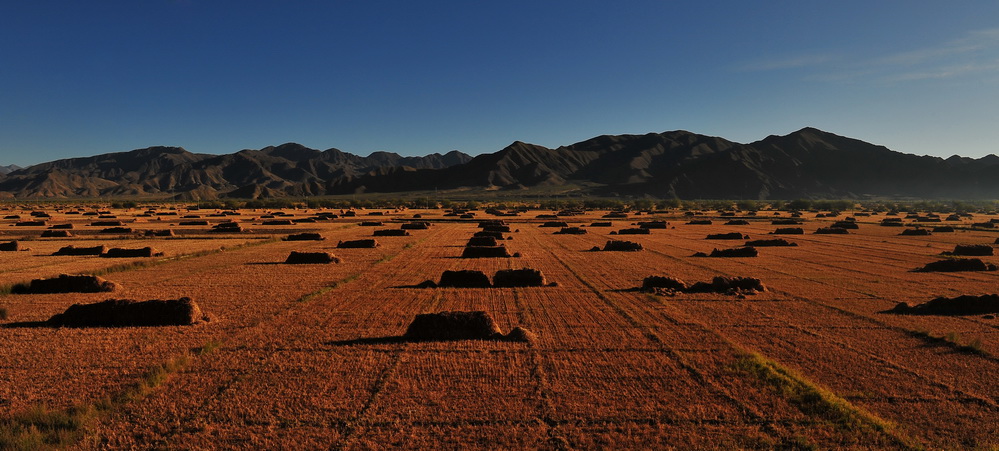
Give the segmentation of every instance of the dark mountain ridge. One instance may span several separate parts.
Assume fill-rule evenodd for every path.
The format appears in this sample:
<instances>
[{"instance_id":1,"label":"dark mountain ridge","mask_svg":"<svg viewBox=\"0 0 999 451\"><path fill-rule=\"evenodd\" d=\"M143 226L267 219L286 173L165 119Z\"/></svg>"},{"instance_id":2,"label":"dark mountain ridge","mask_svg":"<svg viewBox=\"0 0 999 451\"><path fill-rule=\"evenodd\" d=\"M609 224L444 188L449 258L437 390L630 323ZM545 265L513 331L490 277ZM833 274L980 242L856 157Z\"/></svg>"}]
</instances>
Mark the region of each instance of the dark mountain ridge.
<instances>
[{"instance_id":1,"label":"dark mountain ridge","mask_svg":"<svg viewBox=\"0 0 999 451\"><path fill-rule=\"evenodd\" d=\"M581 142L552 149L518 141L497 152L470 157L458 151L410 158L388 152L376 152L364 157L334 149L320 151L292 143L223 155L194 154L177 147L158 147L43 163L0 176L0 191L8 196L52 198L157 195L168 194L190 199L225 197L247 198L466 189L501 190L526 190L567 185L590 194L694 198L759 199L884 197L959 198L999 198L999 157L992 155L981 158L916 156L809 127L783 136L773 135L747 145L684 131L630 135L602 135Z\"/></svg>"}]
</instances>

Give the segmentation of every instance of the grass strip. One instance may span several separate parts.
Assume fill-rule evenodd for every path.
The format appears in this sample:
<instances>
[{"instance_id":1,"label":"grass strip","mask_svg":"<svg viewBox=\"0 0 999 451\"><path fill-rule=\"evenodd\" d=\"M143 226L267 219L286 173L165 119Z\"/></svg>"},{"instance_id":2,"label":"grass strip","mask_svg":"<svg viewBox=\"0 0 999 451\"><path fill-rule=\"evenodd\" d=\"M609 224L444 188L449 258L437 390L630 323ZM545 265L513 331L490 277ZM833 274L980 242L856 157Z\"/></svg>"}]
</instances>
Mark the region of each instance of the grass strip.
<instances>
[{"instance_id":1,"label":"grass strip","mask_svg":"<svg viewBox=\"0 0 999 451\"><path fill-rule=\"evenodd\" d=\"M937 334L927 330L917 330L915 331L909 331L910 335L922 339L927 342L936 345L949 347L958 352L983 356L990 355L984 350L981 338L974 338L967 342L959 333L951 332L944 334Z\"/></svg>"},{"instance_id":2,"label":"grass strip","mask_svg":"<svg viewBox=\"0 0 999 451\"><path fill-rule=\"evenodd\" d=\"M53 449L67 447L81 442L98 419L103 415L128 403L145 397L168 380L171 374L178 372L187 366L191 360L191 355L186 353L171 358L162 364L156 365L145 372L137 383L119 393L88 404L83 404L61 409L52 409L44 405L36 405L22 412L0 420L0 449L25 450Z\"/></svg>"},{"instance_id":3,"label":"grass strip","mask_svg":"<svg viewBox=\"0 0 999 451\"><path fill-rule=\"evenodd\" d=\"M831 391L812 382L795 371L758 353L740 349L740 356L733 365L735 369L748 375L774 390L806 414L823 420L841 429L851 431L871 431L883 434L894 441L893 445L907 449L921 449L913 440L900 434L895 424L847 401Z\"/></svg>"}]
</instances>

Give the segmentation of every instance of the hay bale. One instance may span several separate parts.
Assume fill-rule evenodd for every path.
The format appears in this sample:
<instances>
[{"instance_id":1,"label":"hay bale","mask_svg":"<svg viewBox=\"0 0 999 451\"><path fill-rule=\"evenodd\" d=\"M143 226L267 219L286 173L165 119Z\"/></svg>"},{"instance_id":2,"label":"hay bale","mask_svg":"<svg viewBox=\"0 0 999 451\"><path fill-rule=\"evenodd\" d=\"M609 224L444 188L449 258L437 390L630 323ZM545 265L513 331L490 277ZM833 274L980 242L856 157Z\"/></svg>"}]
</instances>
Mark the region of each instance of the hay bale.
<instances>
[{"instance_id":1,"label":"hay bale","mask_svg":"<svg viewBox=\"0 0 999 451\"><path fill-rule=\"evenodd\" d=\"M608 240L605 244L602 250L605 251L641 251L644 249L641 244L629 241L621 240Z\"/></svg>"},{"instance_id":2,"label":"hay bale","mask_svg":"<svg viewBox=\"0 0 999 451\"><path fill-rule=\"evenodd\" d=\"M117 227L124 226L124 223L122 221L118 221L94 221L90 223L90 226L101 227Z\"/></svg>"},{"instance_id":3,"label":"hay bale","mask_svg":"<svg viewBox=\"0 0 999 451\"><path fill-rule=\"evenodd\" d=\"M440 281L436 286L443 287L466 288L488 288L492 286L487 275L480 271L472 270L457 270L455 271L447 270L442 273Z\"/></svg>"},{"instance_id":4,"label":"hay bale","mask_svg":"<svg viewBox=\"0 0 999 451\"><path fill-rule=\"evenodd\" d=\"M375 248L379 246L379 244L376 240L372 239L361 239L359 240L339 241L336 248Z\"/></svg>"},{"instance_id":5,"label":"hay bale","mask_svg":"<svg viewBox=\"0 0 999 451\"><path fill-rule=\"evenodd\" d=\"M0 251L26 251L30 249L22 246L19 241L13 240L8 242L0 243Z\"/></svg>"},{"instance_id":6,"label":"hay bale","mask_svg":"<svg viewBox=\"0 0 999 451\"><path fill-rule=\"evenodd\" d=\"M52 316L47 322L47 325L58 327L134 327L192 325L207 319L199 307L191 298L183 297L179 299L139 301L126 299L111 299L101 302L89 304L74 304L63 313Z\"/></svg>"},{"instance_id":7,"label":"hay bale","mask_svg":"<svg viewBox=\"0 0 999 451\"><path fill-rule=\"evenodd\" d=\"M449 340L472 339L496 339L502 337L502 333L495 321L486 311L446 311L444 312L417 315L406 331L404 337L413 340Z\"/></svg>"},{"instance_id":8,"label":"hay bale","mask_svg":"<svg viewBox=\"0 0 999 451\"><path fill-rule=\"evenodd\" d=\"M859 229L859 225L852 221L838 221L831 225L830 228L853 229Z\"/></svg>"},{"instance_id":9,"label":"hay bale","mask_svg":"<svg viewBox=\"0 0 999 451\"><path fill-rule=\"evenodd\" d=\"M180 221L177 225L184 226L205 226L209 225L209 221L205 220L194 220L190 221Z\"/></svg>"},{"instance_id":10,"label":"hay bale","mask_svg":"<svg viewBox=\"0 0 999 451\"><path fill-rule=\"evenodd\" d=\"M537 335L531 331L525 328L521 327L516 327L507 334L503 338L508 341L525 342L536 342L537 338Z\"/></svg>"},{"instance_id":11,"label":"hay bale","mask_svg":"<svg viewBox=\"0 0 999 451\"><path fill-rule=\"evenodd\" d=\"M686 223L686 224L691 225L711 225L713 221L709 220L691 220Z\"/></svg>"},{"instance_id":12,"label":"hay bale","mask_svg":"<svg viewBox=\"0 0 999 451\"><path fill-rule=\"evenodd\" d=\"M772 226L773 225L797 225L802 223L802 221L795 219L777 219L771 221Z\"/></svg>"},{"instance_id":13,"label":"hay bale","mask_svg":"<svg viewBox=\"0 0 999 451\"><path fill-rule=\"evenodd\" d=\"M399 229L381 229L373 231L373 236L410 236L410 234L407 230Z\"/></svg>"},{"instance_id":14,"label":"hay bale","mask_svg":"<svg viewBox=\"0 0 999 451\"><path fill-rule=\"evenodd\" d=\"M612 222L594 222L589 225L591 227L611 227L613 226Z\"/></svg>"},{"instance_id":15,"label":"hay bale","mask_svg":"<svg viewBox=\"0 0 999 451\"><path fill-rule=\"evenodd\" d=\"M82 293L111 292L118 288L118 285L97 276L89 275L74 275L62 274L54 278L44 279L35 279L26 284L17 284L12 287L11 292L15 294L71 293Z\"/></svg>"},{"instance_id":16,"label":"hay bale","mask_svg":"<svg viewBox=\"0 0 999 451\"><path fill-rule=\"evenodd\" d=\"M750 225L749 221L740 219L738 220L732 220L728 221L723 225Z\"/></svg>"},{"instance_id":17,"label":"hay bale","mask_svg":"<svg viewBox=\"0 0 999 451\"><path fill-rule=\"evenodd\" d=\"M164 254L151 247L144 247L142 248L113 248L109 249L104 253L99 256L107 258L122 258L145 257L154 257L163 256Z\"/></svg>"},{"instance_id":18,"label":"hay bale","mask_svg":"<svg viewBox=\"0 0 999 451\"><path fill-rule=\"evenodd\" d=\"M504 236L502 232L484 231L480 231L473 234L473 237L491 237L497 240L505 240Z\"/></svg>"},{"instance_id":19,"label":"hay bale","mask_svg":"<svg viewBox=\"0 0 999 451\"><path fill-rule=\"evenodd\" d=\"M284 262L286 264L323 264L340 263L340 259L327 252L302 252L292 251Z\"/></svg>"},{"instance_id":20,"label":"hay bale","mask_svg":"<svg viewBox=\"0 0 999 451\"><path fill-rule=\"evenodd\" d=\"M901 231L900 236L927 236L931 235L930 231L926 229L906 229Z\"/></svg>"},{"instance_id":21,"label":"hay bale","mask_svg":"<svg viewBox=\"0 0 999 451\"><path fill-rule=\"evenodd\" d=\"M913 305L906 302L899 303L889 312L901 314L924 315L953 315L958 316L995 314L999 313L999 294L988 294L980 296L966 295L951 298L939 297L921 304Z\"/></svg>"},{"instance_id":22,"label":"hay bale","mask_svg":"<svg viewBox=\"0 0 999 451\"><path fill-rule=\"evenodd\" d=\"M617 231L617 234L622 235L646 235L651 234L651 230L644 228L629 228L627 229L622 229Z\"/></svg>"},{"instance_id":23,"label":"hay bale","mask_svg":"<svg viewBox=\"0 0 999 451\"><path fill-rule=\"evenodd\" d=\"M932 232L935 233L951 233L955 232L955 231L954 227L950 226L935 226L937 227L933 227Z\"/></svg>"},{"instance_id":24,"label":"hay bale","mask_svg":"<svg viewBox=\"0 0 999 451\"><path fill-rule=\"evenodd\" d=\"M832 227L826 228L820 228L815 231L814 234L849 234L848 230L844 228Z\"/></svg>"},{"instance_id":25,"label":"hay bale","mask_svg":"<svg viewBox=\"0 0 999 451\"><path fill-rule=\"evenodd\" d=\"M558 221L547 221L540 225L539 227L551 228L564 228L569 226L566 222Z\"/></svg>"},{"instance_id":26,"label":"hay bale","mask_svg":"<svg viewBox=\"0 0 999 451\"><path fill-rule=\"evenodd\" d=\"M103 234L129 234L133 232L132 228L126 227L109 227L111 228L106 228L99 231L98 233Z\"/></svg>"},{"instance_id":27,"label":"hay bale","mask_svg":"<svg viewBox=\"0 0 999 451\"><path fill-rule=\"evenodd\" d=\"M43 230L40 236L44 238L60 238L73 237L73 234L67 230Z\"/></svg>"},{"instance_id":28,"label":"hay bale","mask_svg":"<svg viewBox=\"0 0 999 451\"><path fill-rule=\"evenodd\" d=\"M743 247L724 249L713 249L711 253L706 255L707 257L730 258L757 257L758 253L757 249L753 247L747 246Z\"/></svg>"},{"instance_id":29,"label":"hay bale","mask_svg":"<svg viewBox=\"0 0 999 451\"><path fill-rule=\"evenodd\" d=\"M410 230L424 230L429 228L430 224L427 222L412 222L410 223L405 223L401 225L401 229Z\"/></svg>"},{"instance_id":30,"label":"hay bale","mask_svg":"<svg viewBox=\"0 0 999 451\"><path fill-rule=\"evenodd\" d=\"M234 222L225 222L214 225L209 231L211 233L239 233L246 231L238 223Z\"/></svg>"},{"instance_id":31,"label":"hay bale","mask_svg":"<svg viewBox=\"0 0 999 451\"><path fill-rule=\"evenodd\" d=\"M163 230L148 230L144 231L144 235L148 237L171 237L176 236L173 230L169 229L165 229Z\"/></svg>"},{"instance_id":32,"label":"hay bale","mask_svg":"<svg viewBox=\"0 0 999 451\"><path fill-rule=\"evenodd\" d=\"M687 284L683 281L676 278L664 276L649 276L643 279L642 286L642 291L653 291L660 289L678 291L685 291L687 288Z\"/></svg>"},{"instance_id":33,"label":"hay bale","mask_svg":"<svg viewBox=\"0 0 999 451\"><path fill-rule=\"evenodd\" d=\"M489 236L476 237L472 236L466 244L466 247L475 246L499 246L496 238Z\"/></svg>"},{"instance_id":34,"label":"hay bale","mask_svg":"<svg viewBox=\"0 0 999 451\"><path fill-rule=\"evenodd\" d=\"M944 253L945 255L966 256L990 256L994 255L994 250L991 245L983 244L962 245L960 244L955 246L953 251Z\"/></svg>"},{"instance_id":35,"label":"hay bale","mask_svg":"<svg viewBox=\"0 0 999 451\"><path fill-rule=\"evenodd\" d=\"M927 264L915 271L919 272L951 272L974 271L994 271L997 269L996 265L988 263L976 258L971 258L967 259L949 259L941 260Z\"/></svg>"},{"instance_id":36,"label":"hay bale","mask_svg":"<svg viewBox=\"0 0 999 451\"><path fill-rule=\"evenodd\" d=\"M885 218L880 222L880 226L887 227L902 227L903 225L901 218Z\"/></svg>"},{"instance_id":37,"label":"hay bale","mask_svg":"<svg viewBox=\"0 0 999 451\"><path fill-rule=\"evenodd\" d=\"M32 221L20 221L15 223L14 226L23 227L35 227L46 226L47 222L43 220Z\"/></svg>"},{"instance_id":38,"label":"hay bale","mask_svg":"<svg viewBox=\"0 0 999 451\"><path fill-rule=\"evenodd\" d=\"M554 232L554 234L565 234L578 235L587 234L588 231L580 227L564 227L558 231Z\"/></svg>"},{"instance_id":39,"label":"hay bale","mask_svg":"<svg viewBox=\"0 0 999 451\"><path fill-rule=\"evenodd\" d=\"M764 239L748 241L745 244L745 246L758 247L769 247L792 246L797 246L797 244L793 242L790 242L784 239Z\"/></svg>"},{"instance_id":40,"label":"hay bale","mask_svg":"<svg viewBox=\"0 0 999 451\"><path fill-rule=\"evenodd\" d=\"M687 292L708 292L728 294L748 294L767 291L760 279L748 277L733 277L715 276L710 283L700 282L696 283L688 288Z\"/></svg>"},{"instance_id":41,"label":"hay bale","mask_svg":"<svg viewBox=\"0 0 999 451\"><path fill-rule=\"evenodd\" d=\"M482 227L483 231L487 232L491 232L510 233L512 228L506 225L486 225L488 226Z\"/></svg>"},{"instance_id":42,"label":"hay bale","mask_svg":"<svg viewBox=\"0 0 999 451\"><path fill-rule=\"evenodd\" d=\"M485 246L465 247L460 258L507 258L511 256L506 247L502 245L497 246Z\"/></svg>"},{"instance_id":43,"label":"hay bale","mask_svg":"<svg viewBox=\"0 0 999 451\"><path fill-rule=\"evenodd\" d=\"M322 241L327 239L319 233L309 232L302 232L304 233L292 234L288 235L284 240L287 241Z\"/></svg>"},{"instance_id":44,"label":"hay bale","mask_svg":"<svg viewBox=\"0 0 999 451\"><path fill-rule=\"evenodd\" d=\"M637 224L639 228L648 229L667 229L669 223L665 221L648 221L644 222L638 222Z\"/></svg>"},{"instance_id":45,"label":"hay bale","mask_svg":"<svg viewBox=\"0 0 999 451\"><path fill-rule=\"evenodd\" d=\"M61 248L51 255L67 255L71 256L94 255L101 255L107 252L108 248L102 245L90 247L77 247L70 245Z\"/></svg>"},{"instance_id":46,"label":"hay bale","mask_svg":"<svg viewBox=\"0 0 999 451\"><path fill-rule=\"evenodd\" d=\"M541 271L527 268L521 269L509 269L497 271L493 279L493 286L498 287L539 287L547 285L545 277Z\"/></svg>"},{"instance_id":47,"label":"hay bale","mask_svg":"<svg viewBox=\"0 0 999 451\"><path fill-rule=\"evenodd\" d=\"M706 240L738 240L747 239L750 237L745 236L741 233L737 232L733 232L729 233L711 234L706 236Z\"/></svg>"},{"instance_id":48,"label":"hay bale","mask_svg":"<svg viewBox=\"0 0 999 451\"><path fill-rule=\"evenodd\" d=\"M801 228L778 228L773 231L769 234L788 234L799 235L804 234L804 230Z\"/></svg>"}]
</instances>

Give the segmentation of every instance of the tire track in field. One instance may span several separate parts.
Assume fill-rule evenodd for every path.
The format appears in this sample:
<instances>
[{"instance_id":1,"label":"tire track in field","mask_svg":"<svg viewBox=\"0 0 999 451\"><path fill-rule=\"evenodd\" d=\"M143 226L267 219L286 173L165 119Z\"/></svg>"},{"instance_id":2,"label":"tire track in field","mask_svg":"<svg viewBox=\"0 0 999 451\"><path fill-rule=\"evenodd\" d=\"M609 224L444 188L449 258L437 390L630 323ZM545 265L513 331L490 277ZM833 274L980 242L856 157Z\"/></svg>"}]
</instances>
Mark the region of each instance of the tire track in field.
<instances>
[{"instance_id":1,"label":"tire track in field","mask_svg":"<svg viewBox=\"0 0 999 451\"><path fill-rule=\"evenodd\" d=\"M656 327L646 324L617 303L612 300L590 282L583 277L570 265L560 258L555 252L538 242L538 248L546 251L552 259L561 265L602 302L609 307L629 324L641 331L649 341L659 347L660 352L672 360L696 382L707 389L711 393L727 403L738 411L748 416L749 423L760 425L765 433L778 440L783 439L774 426L780 422L767 419L755 407L744 403L727 390L710 381L706 373L689 361L679 352L666 346L667 340L656 332ZM675 325L684 326L690 326L691 324L667 317L665 319ZM564 250L569 250L560 244Z\"/></svg>"},{"instance_id":2,"label":"tire track in field","mask_svg":"<svg viewBox=\"0 0 999 451\"><path fill-rule=\"evenodd\" d=\"M552 391L549 374L544 366L543 359L534 340L527 343L530 371L530 375L536 386L539 400L537 408L538 412L538 417L546 426L547 443L554 449L569 449L573 447L571 443L559 429L559 424L555 418L556 409L552 399ZM517 310L516 315L519 323L531 330L537 330L536 326L526 312L528 307L522 298L517 288L512 288L511 290ZM508 269L512 269L512 262L507 258Z\"/></svg>"},{"instance_id":3,"label":"tire track in field","mask_svg":"<svg viewBox=\"0 0 999 451\"><path fill-rule=\"evenodd\" d=\"M584 285L623 317L635 326L645 328L653 341L665 346L665 340L656 333L654 326L647 326L628 311L611 300L598 288L574 271L569 264L557 258L554 252L549 250L553 257L568 270ZM719 338L725 343L729 343L733 352L740 352L740 347L755 352L757 351L734 340L721 332L695 320L682 321L678 318L668 314L662 310L656 310L656 315L673 324L679 325L692 326L704 332ZM778 431L772 427L780 422L768 420L724 390L720 390L730 401L744 408L746 412L751 412L754 420L766 425L766 433L778 439L784 439ZM887 432L879 432L891 441L904 446L912 441L906 437ZM679 353L674 352L669 355L677 355L683 365L693 368ZM708 383L705 378L702 376L694 379L703 384ZM563 249L571 252L563 243L558 243ZM820 424L821 419L815 421Z\"/></svg>"},{"instance_id":4,"label":"tire track in field","mask_svg":"<svg viewBox=\"0 0 999 451\"><path fill-rule=\"evenodd\" d=\"M239 384L246 378L245 374L252 374L254 368L264 368L282 357L271 346L259 350L268 353L266 358L254 361L248 365L239 367L240 373L212 382L215 389L211 390L212 395L201 397L191 408L187 409L190 413L177 420L182 424L192 424L201 418L210 405L239 388ZM299 310L310 308L308 303L297 302L313 293L307 293L298 299L289 301L287 308L271 316L262 316L242 326L233 334L220 341L231 348L235 346L240 350L251 349L237 346L241 337L249 337L271 324L295 314ZM377 400L378 396L394 375L396 370L404 358L403 348L390 359L390 364L377 378L371 393L362 410L367 415ZM346 276L343 284L339 279L331 284L335 289L356 280L358 275L363 274L379 264L390 261L395 257L429 238L429 235L409 245L405 246L396 253L388 255L359 270L357 274ZM353 436L364 423L362 415L357 415L353 421L323 425L336 428L342 432L350 431L349 436ZM184 432L176 429L158 438L165 445L169 443L171 437ZM192 362L188 369L174 376L175 379L196 372L196 362ZM321 295L329 292L328 286L315 291ZM191 356L200 360L200 356Z\"/></svg>"},{"instance_id":5,"label":"tire track in field","mask_svg":"<svg viewBox=\"0 0 999 451\"><path fill-rule=\"evenodd\" d=\"M767 317L784 324L789 328L810 336L822 338L824 342L832 344L846 352L852 353L863 357L873 362L909 375L925 384L943 389L952 394L951 400L959 402L971 401L996 412L996 402L986 397L970 393L945 382L924 374L915 369L891 360L875 353L859 349L830 335L820 333L806 329L796 324L767 315ZM779 290L771 290L777 293L783 294L792 299L832 310L863 321L877 324L883 328L903 333L904 338L911 338L910 331L904 328L883 323L870 317ZM718 271L704 264L688 262L680 258L653 250L652 252L680 262L716 272ZM777 273L812 280L784 272L768 269ZM715 331L715 333L730 339L724 332ZM746 266L751 266L751 264L739 261ZM708 330L714 331L705 325ZM822 281L811 280L818 283Z\"/></svg>"}]
</instances>

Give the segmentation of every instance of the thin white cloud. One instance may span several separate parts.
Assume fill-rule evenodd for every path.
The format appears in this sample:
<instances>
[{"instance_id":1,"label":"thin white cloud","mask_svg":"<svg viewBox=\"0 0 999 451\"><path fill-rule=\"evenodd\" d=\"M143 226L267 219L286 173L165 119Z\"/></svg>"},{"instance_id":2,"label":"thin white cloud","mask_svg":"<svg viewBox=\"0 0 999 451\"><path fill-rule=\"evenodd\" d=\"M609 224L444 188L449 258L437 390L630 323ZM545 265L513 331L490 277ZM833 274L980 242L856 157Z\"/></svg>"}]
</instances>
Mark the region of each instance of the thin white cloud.
<instances>
[{"instance_id":1,"label":"thin white cloud","mask_svg":"<svg viewBox=\"0 0 999 451\"><path fill-rule=\"evenodd\" d=\"M805 55L792 58L758 61L743 65L739 71L775 71L802 68L812 69L812 73L804 77L809 80L832 82L869 81L884 83L910 82L924 80L939 80L965 76L990 74L999 75L999 28L972 31L959 38L936 45L913 49L901 52L851 61L846 58L836 58L827 54Z\"/></svg>"},{"instance_id":2,"label":"thin white cloud","mask_svg":"<svg viewBox=\"0 0 999 451\"><path fill-rule=\"evenodd\" d=\"M814 55L801 55L782 59L766 60L748 63L739 68L739 70L752 72L761 71L783 70L823 65L835 59L832 55L822 54Z\"/></svg>"}]
</instances>

